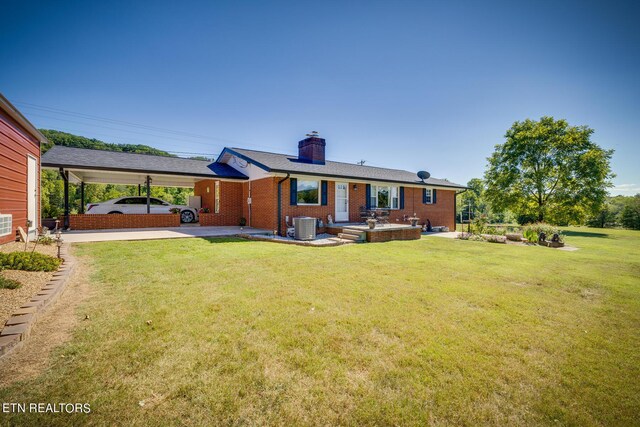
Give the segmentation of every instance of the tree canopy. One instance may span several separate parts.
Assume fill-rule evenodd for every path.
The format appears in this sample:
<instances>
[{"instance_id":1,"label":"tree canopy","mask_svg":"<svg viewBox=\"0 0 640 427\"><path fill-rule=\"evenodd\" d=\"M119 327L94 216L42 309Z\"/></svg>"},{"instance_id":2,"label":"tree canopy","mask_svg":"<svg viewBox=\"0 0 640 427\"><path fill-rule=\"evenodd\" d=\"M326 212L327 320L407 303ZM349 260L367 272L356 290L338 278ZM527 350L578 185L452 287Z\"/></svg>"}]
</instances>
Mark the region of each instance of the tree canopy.
<instances>
[{"instance_id":1,"label":"tree canopy","mask_svg":"<svg viewBox=\"0 0 640 427\"><path fill-rule=\"evenodd\" d=\"M556 120L552 117L543 117L538 121L528 119L515 123L505 134L506 142L495 146L495 151L488 159L488 168L485 173L486 188L485 196L493 208L499 211L510 210L522 217L528 217L532 220L560 223L582 223L588 216L597 212L604 202L613 177L610 166L613 150L604 150L591 140L593 130L586 126L570 126L566 120Z\"/></svg>"}]
</instances>

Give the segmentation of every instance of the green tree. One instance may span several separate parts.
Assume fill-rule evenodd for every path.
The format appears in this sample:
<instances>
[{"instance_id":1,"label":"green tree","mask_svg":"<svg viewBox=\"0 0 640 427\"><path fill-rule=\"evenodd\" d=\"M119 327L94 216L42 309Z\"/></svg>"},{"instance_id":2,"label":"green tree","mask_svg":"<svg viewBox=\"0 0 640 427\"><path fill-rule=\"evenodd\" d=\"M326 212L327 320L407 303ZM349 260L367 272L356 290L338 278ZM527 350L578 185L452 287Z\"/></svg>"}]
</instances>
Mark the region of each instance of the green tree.
<instances>
[{"instance_id":1,"label":"green tree","mask_svg":"<svg viewBox=\"0 0 640 427\"><path fill-rule=\"evenodd\" d=\"M624 207L621 213L621 222L623 227L638 230L640 230L640 193L631 198Z\"/></svg>"},{"instance_id":2,"label":"green tree","mask_svg":"<svg viewBox=\"0 0 640 427\"><path fill-rule=\"evenodd\" d=\"M488 168L484 175L487 186L485 196L493 208L499 211L510 210L520 217L559 223L582 223L588 215L595 213L605 201L608 187L612 186L610 179L615 176L611 173L610 160L614 150L604 150L591 140L593 130L586 126L571 126L564 120L555 120L551 117L542 117L539 121L527 120L515 123L506 133L504 143L496 145L494 153L488 159Z\"/></svg>"}]
</instances>

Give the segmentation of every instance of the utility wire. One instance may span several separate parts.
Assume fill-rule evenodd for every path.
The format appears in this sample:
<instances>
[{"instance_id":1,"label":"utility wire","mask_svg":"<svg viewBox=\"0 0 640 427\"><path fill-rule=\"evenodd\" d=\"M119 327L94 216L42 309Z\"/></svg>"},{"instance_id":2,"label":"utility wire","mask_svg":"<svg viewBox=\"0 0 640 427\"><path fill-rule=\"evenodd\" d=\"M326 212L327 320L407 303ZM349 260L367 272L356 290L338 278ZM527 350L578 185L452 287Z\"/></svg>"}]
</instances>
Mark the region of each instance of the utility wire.
<instances>
[{"instance_id":1,"label":"utility wire","mask_svg":"<svg viewBox=\"0 0 640 427\"><path fill-rule=\"evenodd\" d=\"M17 101L16 104L22 105L28 108L64 115L68 115L74 117L128 126L178 135L189 136L187 137L198 138L209 140L213 140L211 139L237 144L237 141L217 137L209 136L163 128L147 125L103 117L50 107L42 106L40 105Z\"/></svg>"}]
</instances>

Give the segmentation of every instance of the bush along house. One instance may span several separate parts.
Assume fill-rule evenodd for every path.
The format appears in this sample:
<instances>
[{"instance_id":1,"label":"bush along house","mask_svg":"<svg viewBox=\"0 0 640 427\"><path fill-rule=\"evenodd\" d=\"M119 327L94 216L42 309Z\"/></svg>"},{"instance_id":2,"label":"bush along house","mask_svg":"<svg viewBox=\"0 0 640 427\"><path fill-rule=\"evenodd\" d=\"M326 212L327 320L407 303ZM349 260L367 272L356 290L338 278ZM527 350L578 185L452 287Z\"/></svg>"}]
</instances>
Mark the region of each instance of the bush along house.
<instances>
[{"instance_id":1,"label":"bush along house","mask_svg":"<svg viewBox=\"0 0 640 427\"><path fill-rule=\"evenodd\" d=\"M247 177L246 182L222 182L214 179L201 181L195 184L195 195L202 197L202 205L220 218L216 225L238 224L240 217L245 219L248 226L272 230L283 236L294 217L303 216L316 217L326 224L330 216L335 223L362 223L362 210L386 210L389 214L389 223L409 223L408 218L416 214L421 225L428 220L434 226L444 226L455 230L455 192L466 187L441 179L430 178L421 179L414 172L329 161L325 159L326 140L312 133L298 143L298 155L288 155L237 148L225 148L215 161L229 166Z\"/></svg>"}]
</instances>

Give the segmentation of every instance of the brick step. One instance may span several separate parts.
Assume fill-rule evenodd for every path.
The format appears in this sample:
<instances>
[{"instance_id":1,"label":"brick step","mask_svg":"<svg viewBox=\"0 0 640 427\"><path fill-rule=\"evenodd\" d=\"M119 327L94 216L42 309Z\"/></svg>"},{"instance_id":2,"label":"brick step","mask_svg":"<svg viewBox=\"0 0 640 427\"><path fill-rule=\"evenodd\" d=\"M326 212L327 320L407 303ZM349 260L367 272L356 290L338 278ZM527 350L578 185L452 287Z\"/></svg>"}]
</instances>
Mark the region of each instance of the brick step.
<instances>
[{"instance_id":1,"label":"brick step","mask_svg":"<svg viewBox=\"0 0 640 427\"><path fill-rule=\"evenodd\" d=\"M356 235L364 237L366 236L366 233L363 231L358 229L344 228L343 227L342 233Z\"/></svg>"}]
</instances>

